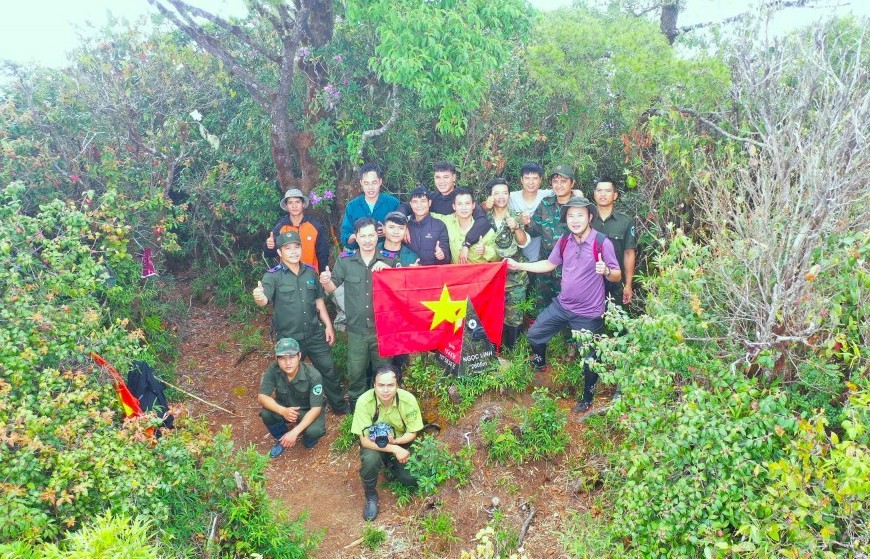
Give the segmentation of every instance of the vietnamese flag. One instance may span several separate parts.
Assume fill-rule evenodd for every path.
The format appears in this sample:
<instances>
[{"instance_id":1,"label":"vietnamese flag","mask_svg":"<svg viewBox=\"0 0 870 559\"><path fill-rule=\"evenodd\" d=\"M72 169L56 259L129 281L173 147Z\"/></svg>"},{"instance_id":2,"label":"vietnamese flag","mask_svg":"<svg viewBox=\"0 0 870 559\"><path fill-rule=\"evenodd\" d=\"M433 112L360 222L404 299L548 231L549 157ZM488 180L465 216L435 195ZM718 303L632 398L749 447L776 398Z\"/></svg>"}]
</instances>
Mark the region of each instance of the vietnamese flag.
<instances>
[{"instance_id":1,"label":"vietnamese flag","mask_svg":"<svg viewBox=\"0 0 870 559\"><path fill-rule=\"evenodd\" d=\"M125 418L144 415L138 399L133 395L128 388L122 376L104 359L96 353L91 353L90 356L94 362L109 374L112 379Z\"/></svg>"},{"instance_id":2,"label":"vietnamese flag","mask_svg":"<svg viewBox=\"0 0 870 559\"><path fill-rule=\"evenodd\" d=\"M460 342L466 309L466 298L470 298L489 340L500 346L504 317L505 287L507 268L506 262L494 263L439 266L419 266L386 269L373 273L374 316L380 356L387 356L446 348Z\"/></svg>"}]
</instances>

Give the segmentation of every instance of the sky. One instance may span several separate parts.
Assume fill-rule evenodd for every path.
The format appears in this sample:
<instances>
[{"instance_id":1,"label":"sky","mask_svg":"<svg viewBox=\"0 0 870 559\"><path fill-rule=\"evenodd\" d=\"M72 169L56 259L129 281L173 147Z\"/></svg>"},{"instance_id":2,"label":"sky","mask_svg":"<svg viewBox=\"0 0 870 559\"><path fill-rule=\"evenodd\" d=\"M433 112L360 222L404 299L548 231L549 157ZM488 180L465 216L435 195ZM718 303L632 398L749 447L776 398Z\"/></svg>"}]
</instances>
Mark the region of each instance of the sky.
<instances>
[{"instance_id":1,"label":"sky","mask_svg":"<svg viewBox=\"0 0 870 559\"><path fill-rule=\"evenodd\" d=\"M17 63L36 62L40 64L58 67L64 65L67 52L78 44L78 30L88 30L88 22L100 28L108 21L108 10L116 17L135 21L142 16L156 12L145 0L0 0L0 60L7 59ZM870 17L870 0L822 0L828 7L816 8L790 9L778 16L777 25L784 28L793 28L827 16L834 12L843 13L849 11ZM679 25L688 25L701 21L720 20L745 10L750 0L687 0L688 7L680 16ZM244 15L243 0L189 0L195 5L225 15ZM532 0L532 5L545 10L571 5L571 0Z\"/></svg>"}]
</instances>

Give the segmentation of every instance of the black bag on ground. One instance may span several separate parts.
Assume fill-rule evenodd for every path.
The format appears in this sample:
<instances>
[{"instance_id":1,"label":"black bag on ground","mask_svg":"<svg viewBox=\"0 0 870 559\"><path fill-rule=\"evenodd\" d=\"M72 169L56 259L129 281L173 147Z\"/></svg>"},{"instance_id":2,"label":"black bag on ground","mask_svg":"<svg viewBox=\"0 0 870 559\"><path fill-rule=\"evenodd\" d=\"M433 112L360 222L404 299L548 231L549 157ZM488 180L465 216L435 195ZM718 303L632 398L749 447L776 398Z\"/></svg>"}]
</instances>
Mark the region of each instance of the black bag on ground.
<instances>
[{"instance_id":1,"label":"black bag on ground","mask_svg":"<svg viewBox=\"0 0 870 559\"><path fill-rule=\"evenodd\" d=\"M163 417L163 428L174 428L174 417L168 413L168 403L164 391L164 384L157 379L151 366L146 361L134 361L127 377L127 384L130 391L138 400L143 411L154 411L158 417Z\"/></svg>"}]
</instances>

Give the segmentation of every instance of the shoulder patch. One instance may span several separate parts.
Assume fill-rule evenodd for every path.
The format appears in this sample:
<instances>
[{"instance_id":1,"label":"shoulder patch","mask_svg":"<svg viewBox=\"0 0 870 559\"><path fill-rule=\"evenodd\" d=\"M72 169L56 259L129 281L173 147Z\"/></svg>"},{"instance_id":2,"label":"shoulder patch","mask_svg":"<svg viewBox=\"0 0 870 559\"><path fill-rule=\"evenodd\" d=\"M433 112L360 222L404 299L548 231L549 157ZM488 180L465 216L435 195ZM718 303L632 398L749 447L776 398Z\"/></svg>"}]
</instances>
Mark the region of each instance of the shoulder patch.
<instances>
[{"instance_id":1,"label":"shoulder patch","mask_svg":"<svg viewBox=\"0 0 870 559\"><path fill-rule=\"evenodd\" d=\"M311 269L315 271L317 271L316 270L313 265L312 265L308 263L302 263L304 267L310 268Z\"/></svg>"},{"instance_id":2,"label":"shoulder patch","mask_svg":"<svg viewBox=\"0 0 870 559\"><path fill-rule=\"evenodd\" d=\"M342 258L349 258L355 255L356 254L356 250L348 250L340 253L339 257Z\"/></svg>"},{"instance_id":3,"label":"shoulder patch","mask_svg":"<svg viewBox=\"0 0 870 559\"><path fill-rule=\"evenodd\" d=\"M635 227L633 224L630 228L630 234L631 236L635 236L636 234Z\"/></svg>"},{"instance_id":4,"label":"shoulder patch","mask_svg":"<svg viewBox=\"0 0 870 559\"><path fill-rule=\"evenodd\" d=\"M267 273L274 273L282 271L286 269L286 268L283 263L279 263L278 265L272 268L268 269Z\"/></svg>"},{"instance_id":5,"label":"shoulder patch","mask_svg":"<svg viewBox=\"0 0 870 559\"><path fill-rule=\"evenodd\" d=\"M318 384L313 387L312 388L312 393L313 395L318 396L322 394L322 384Z\"/></svg>"}]
</instances>

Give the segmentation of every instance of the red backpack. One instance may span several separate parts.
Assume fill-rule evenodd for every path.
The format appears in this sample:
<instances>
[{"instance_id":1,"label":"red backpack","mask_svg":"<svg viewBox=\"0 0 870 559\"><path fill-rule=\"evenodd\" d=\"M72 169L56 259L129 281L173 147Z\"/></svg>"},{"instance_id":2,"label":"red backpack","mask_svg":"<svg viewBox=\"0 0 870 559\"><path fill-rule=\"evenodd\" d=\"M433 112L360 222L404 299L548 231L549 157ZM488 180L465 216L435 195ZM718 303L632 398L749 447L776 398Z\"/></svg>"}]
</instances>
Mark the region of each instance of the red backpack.
<instances>
[{"instance_id":1,"label":"red backpack","mask_svg":"<svg viewBox=\"0 0 870 559\"><path fill-rule=\"evenodd\" d=\"M598 261L599 256L602 254L604 243L606 236L604 233L596 231L596 236L593 242L592 247L594 261ZM570 233L566 233L561 236L559 240L559 250L560 258L564 259L564 252L569 239Z\"/></svg>"}]
</instances>

